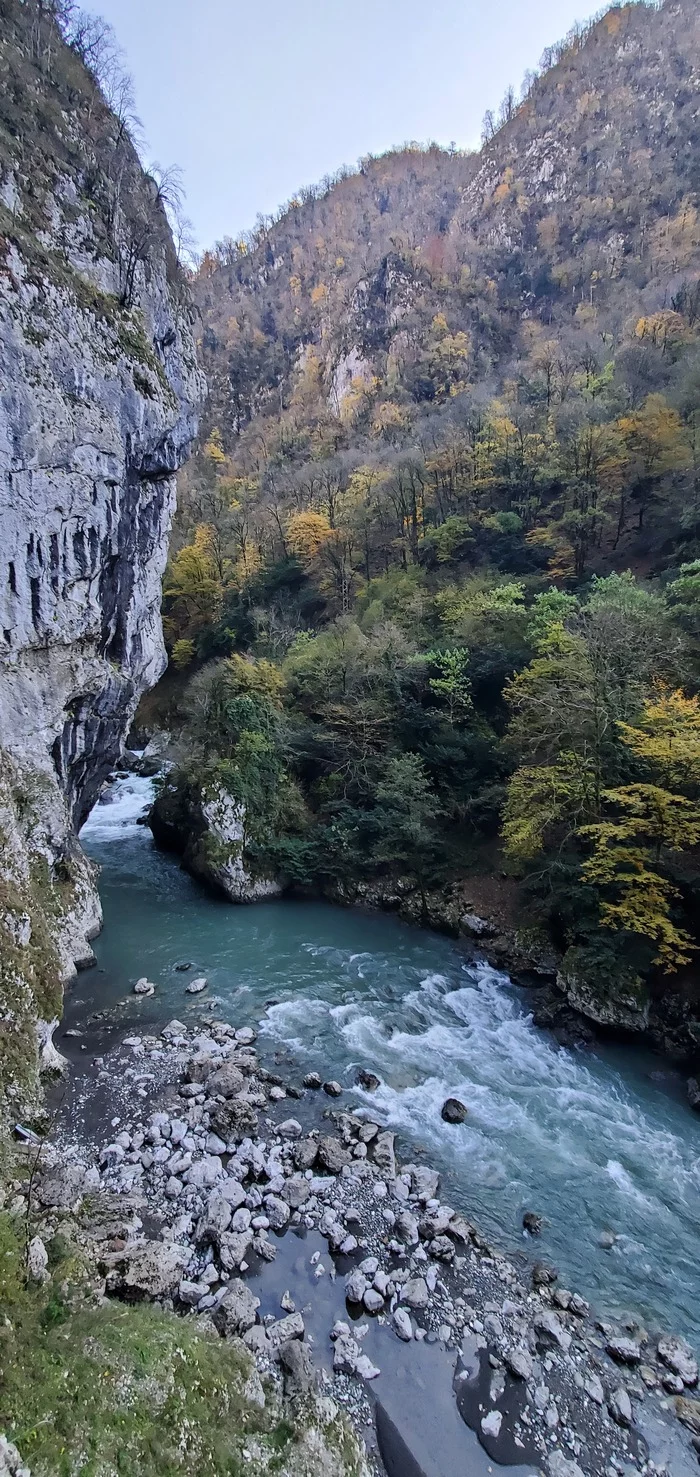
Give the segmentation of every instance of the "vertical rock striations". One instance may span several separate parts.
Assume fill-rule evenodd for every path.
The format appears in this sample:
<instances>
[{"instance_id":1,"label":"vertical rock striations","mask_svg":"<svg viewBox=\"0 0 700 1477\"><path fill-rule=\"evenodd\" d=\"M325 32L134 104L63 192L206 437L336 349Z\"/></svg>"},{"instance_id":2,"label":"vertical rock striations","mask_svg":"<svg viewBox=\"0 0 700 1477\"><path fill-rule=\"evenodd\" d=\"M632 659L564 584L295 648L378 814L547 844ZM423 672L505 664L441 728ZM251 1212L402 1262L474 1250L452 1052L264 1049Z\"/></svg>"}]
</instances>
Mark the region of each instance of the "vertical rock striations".
<instances>
[{"instance_id":1,"label":"vertical rock striations","mask_svg":"<svg viewBox=\"0 0 700 1477\"><path fill-rule=\"evenodd\" d=\"M109 109L93 75L63 38L44 5L0 0L0 713L0 1089L14 1097L33 1086L37 1061L35 1018L59 1014L62 981L90 955L89 941L101 924L92 868L81 852L75 835L118 755L141 693L158 679L165 665L160 616L160 586L175 495L175 474L191 443L204 386L195 359L192 312L173 248L161 192L139 163L124 120Z\"/></svg>"}]
</instances>

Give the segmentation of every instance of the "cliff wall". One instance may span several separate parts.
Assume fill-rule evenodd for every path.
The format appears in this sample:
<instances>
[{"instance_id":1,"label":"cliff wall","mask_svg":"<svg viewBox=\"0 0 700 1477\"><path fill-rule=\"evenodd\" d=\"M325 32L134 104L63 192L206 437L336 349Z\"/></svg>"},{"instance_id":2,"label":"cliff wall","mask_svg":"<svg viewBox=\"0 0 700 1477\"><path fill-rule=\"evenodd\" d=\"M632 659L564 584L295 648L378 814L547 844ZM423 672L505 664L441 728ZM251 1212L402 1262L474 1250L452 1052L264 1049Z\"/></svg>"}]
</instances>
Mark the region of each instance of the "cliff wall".
<instances>
[{"instance_id":1,"label":"cliff wall","mask_svg":"<svg viewBox=\"0 0 700 1477\"><path fill-rule=\"evenodd\" d=\"M67 44L45 7L3 3L0 50L0 393L0 1087L15 1101L35 1088L39 1045L35 1025L58 1016L63 981L91 956L89 941L102 922L93 869L80 850L76 834L120 752L139 697L166 665L160 620L160 587L175 496L175 474L191 443L204 390L193 341L193 314L174 252L161 188L142 170L123 117L109 109L93 75Z\"/></svg>"}]
</instances>

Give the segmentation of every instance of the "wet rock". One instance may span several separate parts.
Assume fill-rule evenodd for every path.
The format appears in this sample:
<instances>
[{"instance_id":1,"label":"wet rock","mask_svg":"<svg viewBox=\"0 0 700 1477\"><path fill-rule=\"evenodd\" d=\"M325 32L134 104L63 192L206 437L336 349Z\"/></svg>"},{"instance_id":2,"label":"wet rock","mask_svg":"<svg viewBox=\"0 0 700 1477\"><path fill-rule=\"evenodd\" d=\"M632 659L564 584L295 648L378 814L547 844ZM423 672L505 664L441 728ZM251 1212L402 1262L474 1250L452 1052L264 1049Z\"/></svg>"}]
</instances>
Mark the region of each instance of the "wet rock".
<instances>
[{"instance_id":1,"label":"wet rock","mask_svg":"<svg viewBox=\"0 0 700 1477\"><path fill-rule=\"evenodd\" d=\"M412 1193L424 1204L436 1197L439 1185L439 1174L426 1166L407 1165L404 1172L410 1174Z\"/></svg>"},{"instance_id":2,"label":"wet rock","mask_svg":"<svg viewBox=\"0 0 700 1477\"><path fill-rule=\"evenodd\" d=\"M223 1337L240 1336L253 1326L260 1301L240 1278L228 1284L228 1289L222 1301L214 1314L214 1324Z\"/></svg>"},{"instance_id":3,"label":"wet rock","mask_svg":"<svg viewBox=\"0 0 700 1477\"><path fill-rule=\"evenodd\" d=\"M380 1078L370 1071L362 1069L357 1074L356 1081L358 1086L369 1092L374 1092L380 1087L381 1083Z\"/></svg>"},{"instance_id":4,"label":"wet rock","mask_svg":"<svg viewBox=\"0 0 700 1477\"><path fill-rule=\"evenodd\" d=\"M334 1080L331 1080L323 1083L323 1091L328 1095L335 1098L342 1096L343 1090L341 1084Z\"/></svg>"},{"instance_id":5,"label":"wet rock","mask_svg":"<svg viewBox=\"0 0 700 1477\"><path fill-rule=\"evenodd\" d=\"M542 1287L549 1286L555 1283L558 1277L558 1273L557 1269L542 1261L539 1261L534 1264L532 1271L532 1282L534 1287Z\"/></svg>"},{"instance_id":6,"label":"wet rock","mask_svg":"<svg viewBox=\"0 0 700 1477\"><path fill-rule=\"evenodd\" d=\"M405 1308L399 1307L394 1311L392 1322L397 1335L402 1341L409 1342L413 1339L412 1325L410 1315Z\"/></svg>"},{"instance_id":7,"label":"wet rock","mask_svg":"<svg viewBox=\"0 0 700 1477\"><path fill-rule=\"evenodd\" d=\"M409 1279L403 1290L403 1299L412 1309L417 1310L427 1308L429 1301L429 1293L427 1283L423 1277Z\"/></svg>"},{"instance_id":8,"label":"wet rock","mask_svg":"<svg viewBox=\"0 0 700 1477\"><path fill-rule=\"evenodd\" d=\"M351 1157L338 1138L331 1136L324 1136L319 1139L317 1150L319 1163L331 1174L339 1174L343 1168L351 1162Z\"/></svg>"},{"instance_id":9,"label":"wet rock","mask_svg":"<svg viewBox=\"0 0 700 1477\"><path fill-rule=\"evenodd\" d=\"M639 1343L633 1339L622 1336L609 1339L606 1345L606 1352L617 1362L629 1365L638 1364L641 1360L641 1349Z\"/></svg>"},{"instance_id":10,"label":"wet rock","mask_svg":"<svg viewBox=\"0 0 700 1477\"><path fill-rule=\"evenodd\" d=\"M204 977L198 977L193 980L185 987L186 993L193 995L203 992L208 986L208 980Z\"/></svg>"},{"instance_id":11,"label":"wet rock","mask_svg":"<svg viewBox=\"0 0 700 1477\"><path fill-rule=\"evenodd\" d=\"M605 1250L611 1250L614 1246L616 1241L616 1237L611 1231L604 1231L599 1235L598 1245Z\"/></svg>"},{"instance_id":12,"label":"wet rock","mask_svg":"<svg viewBox=\"0 0 700 1477\"><path fill-rule=\"evenodd\" d=\"M366 1122L360 1127L358 1135L360 1142L366 1145L370 1144L377 1136L380 1130L378 1124L371 1122Z\"/></svg>"},{"instance_id":13,"label":"wet rock","mask_svg":"<svg viewBox=\"0 0 700 1477\"><path fill-rule=\"evenodd\" d=\"M333 1370L337 1373L355 1374L357 1362L361 1355L360 1345L348 1333L336 1335L334 1343Z\"/></svg>"},{"instance_id":14,"label":"wet rock","mask_svg":"<svg viewBox=\"0 0 700 1477\"><path fill-rule=\"evenodd\" d=\"M155 994L156 985L145 977L141 977L135 984L133 988L133 993L139 996L149 997Z\"/></svg>"},{"instance_id":15,"label":"wet rock","mask_svg":"<svg viewBox=\"0 0 700 1477\"><path fill-rule=\"evenodd\" d=\"M602 1406L605 1398L603 1386L601 1380L592 1370L588 1375L584 1377L583 1384L584 1391L598 1406Z\"/></svg>"},{"instance_id":16,"label":"wet rock","mask_svg":"<svg viewBox=\"0 0 700 1477\"><path fill-rule=\"evenodd\" d=\"M295 1167L301 1171L312 1168L316 1160L318 1149L318 1144L316 1140L309 1138L305 1138L294 1144L292 1156Z\"/></svg>"},{"instance_id":17,"label":"wet rock","mask_svg":"<svg viewBox=\"0 0 700 1477\"><path fill-rule=\"evenodd\" d=\"M683 1397L678 1397L674 1403L676 1414L681 1422L696 1436L700 1438L700 1400L690 1399Z\"/></svg>"},{"instance_id":18,"label":"wet rock","mask_svg":"<svg viewBox=\"0 0 700 1477\"><path fill-rule=\"evenodd\" d=\"M309 1183L303 1175L294 1175L287 1180L281 1193L283 1198L291 1209L299 1209L308 1199L311 1193Z\"/></svg>"},{"instance_id":19,"label":"wet rock","mask_svg":"<svg viewBox=\"0 0 700 1477\"><path fill-rule=\"evenodd\" d=\"M493 1437L494 1439L499 1436L503 1419L503 1415L501 1411L494 1409L481 1419L481 1430L484 1435Z\"/></svg>"},{"instance_id":20,"label":"wet rock","mask_svg":"<svg viewBox=\"0 0 700 1477\"><path fill-rule=\"evenodd\" d=\"M219 1095L225 1098L232 1098L241 1092L245 1084L245 1080L239 1068L230 1062L226 1062L211 1071L207 1079L207 1092L212 1095Z\"/></svg>"},{"instance_id":21,"label":"wet rock","mask_svg":"<svg viewBox=\"0 0 700 1477\"><path fill-rule=\"evenodd\" d=\"M671 1371L682 1379L684 1385L693 1386L698 1382L698 1364L690 1347L684 1339L671 1335L664 1335L659 1340L657 1346L658 1357Z\"/></svg>"},{"instance_id":22,"label":"wet rock","mask_svg":"<svg viewBox=\"0 0 700 1477\"><path fill-rule=\"evenodd\" d=\"M382 1174L393 1181L396 1177L395 1142L395 1133L386 1131L378 1134L374 1141L373 1148L373 1155L375 1164Z\"/></svg>"},{"instance_id":23,"label":"wet rock","mask_svg":"<svg viewBox=\"0 0 700 1477\"><path fill-rule=\"evenodd\" d=\"M291 1118L284 1121L278 1125L277 1130L280 1136L288 1140L300 1139L302 1135L302 1125L295 1119Z\"/></svg>"},{"instance_id":24,"label":"wet rock","mask_svg":"<svg viewBox=\"0 0 700 1477\"><path fill-rule=\"evenodd\" d=\"M563 1352L567 1352L571 1344L571 1337L564 1328L558 1315L552 1310L546 1309L536 1315L533 1321L533 1326L537 1347L544 1350L558 1348Z\"/></svg>"},{"instance_id":25,"label":"wet rock","mask_svg":"<svg viewBox=\"0 0 700 1477\"><path fill-rule=\"evenodd\" d=\"M687 1096L689 1104L695 1111L700 1111L700 1082L695 1078L690 1077L687 1083Z\"/></svg>"},{"instance_id":26,"label":"wet rock","mask_svg":"<svg viewBox=\"0 0 700 1477\"><path fill-rule=\"evenodd\" d=\"M358 1268L346 1276L344 1285L346 1298L349 1302L358 1304L362 1303L365 1291L367 1290L368 1284L366 1276Z\"/></svg>"},{"instance_id":27,"label":"wet rock","mask_svg":"<svg viewBox=\"0 0 700 1477\"><path fill-rule=\"evenodd\" d=\"M518 1378L526 1381L532 1378L533 1370L533 1361L527 1350L521 1347L507 1351L504 1357L504 1361L509 1371Z\"/></svg>"},{"instance_id":28,"label":"wet rock","mask_svg":"<svg viewBox=\"0 0 700 1477\"><path fill-rule=\"evenodd\" d=\"M190 970L193 966L193 961L183 961L175 964L174 968L176 972L186 972Z\"/></svg>"},{"instance_id":29,"label":"wet rock","mask_svg":"<svg viewBox=\"0 0 700 1477\"><path fill-rule=\"evenodd\" d=\"M610 1414L615 1422L622 1427L627 1428L632 1425L632 1410L628 1391L621 1385L609 1395L608 1406Z\"/></svg>"},{"instance_id":30,"label":"wet rock","mask_svg":"<svg viewBox=\"0 0 700 1477\"><path fill-rule=\"evenodd\" d=\"M537 1213L531 1211L527 1211L523 1214L522 1221L523 1228L531 1235L534 1236L540 1235L543 1225L543 1217Z\"/></svg>"},{"instance_id":31,"label":"wet rock","mask_svg":"<svg viewBox=\"0 0 700 1477\"><path fill-rule=\"evenodd\" d=\"M465 1121L468 1115L468 1108L458 1099L450 1096L443 1104L441 1111L441 1116L442 1120L450 1124L459 1124Z\"/></svg>"},{"instance_id":32,"label":"wet rock","mask_svg":"<svg viewBox=\"0 0 700 1477\"><path fill-rule=\"evenodd\" d=\"M43 1241L39 1236L35 1236L31 1240L27 1249L27 1274L30 1281L40 1284L46 1280L48 1273L48 1254Z\"/></svg>"},{"instance_id":33,"label":"wet rock","mask_svg":"<svg viewBox=\"0 0 700 1477\"><path fill-rule=\"evenodd\" d=\"M279 1231L284 1229L289 1222L290 1214L290 1208L286 1201L275 1195L268 1195L265 1199L265 1209L271 1228Z\"/></svg>"},{"instance_id":34,"label":"wet rock","mask_svg":"<svg viewBox=\"0 0 700 1477\"><path fill-rule=\"evenodd\" d=\"M253 1028L247 1026L236 1029L235 1038L237 1044L241 1046L249 1046L256 1041L256 1033Z\"/></svg>"},{"instance_id":35,"label":"wet rock","mask_svg":"<svg viewBox=\"0 0 700 1477\"><path fill-rule=\"evenodd\" d=\"M322 1086L322 1080L319 1074L315 1072L310 1072L303 1078L303 1087L313 1090L320 1090Z\"/></svg>"}]
</instances>

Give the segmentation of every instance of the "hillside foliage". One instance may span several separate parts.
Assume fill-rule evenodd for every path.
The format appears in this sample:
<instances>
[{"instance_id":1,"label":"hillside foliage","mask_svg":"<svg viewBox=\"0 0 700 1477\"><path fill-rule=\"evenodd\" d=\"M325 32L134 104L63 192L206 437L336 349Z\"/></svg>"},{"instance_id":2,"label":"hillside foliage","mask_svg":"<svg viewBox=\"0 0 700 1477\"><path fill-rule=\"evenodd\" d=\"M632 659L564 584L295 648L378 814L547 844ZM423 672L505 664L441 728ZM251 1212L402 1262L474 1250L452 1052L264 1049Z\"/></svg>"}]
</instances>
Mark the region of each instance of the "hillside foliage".
<instances>
[{"instance_id":1,"label":"hillside foliage","mask_svg":"<svg viewBox=\"0 0 700 1477\"><path fill-rule=\"evenodd\" d=\"M261 771L275 777L256 813L259 857L298 884L398 875L422 890L489 864L523 876L534 908L560 944L594 967L622 955L646 975L683 966L694 954L700 829L697 702L700 589L700 18L688 0L616 6L545 55L542 72L486 122L479 155L408 145L303 193L244 240L222 242L203 258L194 281L211 402L199 454L183 476L176 536L165 585L166 628L189 742L207 761L236 762L238 790L261 799Z\"/></svg>"}]
</instances>

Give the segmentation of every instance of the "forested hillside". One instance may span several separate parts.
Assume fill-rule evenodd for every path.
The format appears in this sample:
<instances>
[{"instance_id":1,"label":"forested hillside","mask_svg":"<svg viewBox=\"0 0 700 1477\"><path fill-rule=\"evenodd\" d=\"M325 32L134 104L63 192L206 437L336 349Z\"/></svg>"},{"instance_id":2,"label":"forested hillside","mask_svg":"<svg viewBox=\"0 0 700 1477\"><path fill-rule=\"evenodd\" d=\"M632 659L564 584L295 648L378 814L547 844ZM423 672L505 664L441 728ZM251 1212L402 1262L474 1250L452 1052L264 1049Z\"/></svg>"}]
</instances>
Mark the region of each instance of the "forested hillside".
<instances>
[{"instance_id":1,"label":"forested hillside","mask_svg":"<svg viewBox=\"0 0 700 1477\"><path fill-rule=\"evenodd\" d=\"M176 537L164 591L173 671L170 686L190 755L168 785L172 805L209 775L246 805L245 852L253 866L291 882L350 892L370 880L427 895L478 870L506 871L523 882L526 913L568 953L568 970L637 990L695 959L700 827L700 705L697 698L700 601L700 19L691 0L617 7L546 54L541 75L527 77L520 104L509 93L495 119L487 116L479 155L407 146L302 194L245 241L221 243L202 260L195 282L211 405L200 453L183 477Z\"/></svg>"}]
</instances>

